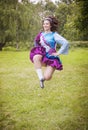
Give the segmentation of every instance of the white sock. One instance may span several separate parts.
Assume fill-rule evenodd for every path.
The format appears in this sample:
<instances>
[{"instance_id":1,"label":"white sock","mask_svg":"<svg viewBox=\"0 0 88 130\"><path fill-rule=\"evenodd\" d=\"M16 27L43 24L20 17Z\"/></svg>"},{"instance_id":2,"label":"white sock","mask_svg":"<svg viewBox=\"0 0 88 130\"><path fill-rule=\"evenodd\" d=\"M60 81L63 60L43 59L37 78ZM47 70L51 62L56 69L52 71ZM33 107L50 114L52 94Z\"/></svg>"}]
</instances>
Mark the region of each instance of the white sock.
<instances>
[{"instance_id":1,"label":"white sock","mask_svg":"<svg viewBox=\"0 0 88 130\"><path fill-rule=\"evenodd\" d=\"M43 74L42 69L36 69L37 74L39 78L39 80L44 79L44 78Z\"/></svg>"}]
</instances>

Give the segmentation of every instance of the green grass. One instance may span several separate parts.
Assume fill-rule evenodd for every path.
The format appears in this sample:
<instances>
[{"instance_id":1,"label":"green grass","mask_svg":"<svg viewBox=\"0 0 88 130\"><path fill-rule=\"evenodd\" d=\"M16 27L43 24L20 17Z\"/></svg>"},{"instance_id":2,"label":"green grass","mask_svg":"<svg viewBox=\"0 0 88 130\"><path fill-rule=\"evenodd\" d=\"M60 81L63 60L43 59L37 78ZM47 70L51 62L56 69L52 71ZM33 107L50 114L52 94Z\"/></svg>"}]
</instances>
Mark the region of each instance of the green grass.
<instances>
[{"instance_id":1,"label":"green grass","mask_svg":"<svg viewBox=\"0 0 88 130\"><path fill-rule=\"evenodd\" d=\"M81 48L74 50L70 50L69 55L65 56L61 56L61 57L64 67L63 71L55 71L53 78L49 81L45 82L45 88L43 89L40 88L39 83L33 64L30 62L29 57L29 52L14 52L4 51L0 52L0 130L88 130L88 87L88 52L86 48L82 49Z\"/></svg>"}]
</instances>

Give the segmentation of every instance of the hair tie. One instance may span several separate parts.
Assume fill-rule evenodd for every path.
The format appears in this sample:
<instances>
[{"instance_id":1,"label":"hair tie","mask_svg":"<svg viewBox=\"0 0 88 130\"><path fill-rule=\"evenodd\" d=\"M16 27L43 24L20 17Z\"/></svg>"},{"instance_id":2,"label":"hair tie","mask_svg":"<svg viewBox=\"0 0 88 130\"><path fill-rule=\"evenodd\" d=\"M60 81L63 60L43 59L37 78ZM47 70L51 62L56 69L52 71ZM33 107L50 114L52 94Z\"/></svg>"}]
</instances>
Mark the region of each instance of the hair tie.
<instances>
[{"instance_id":1,"label":"hair tie","mask_svg":"<svg viewBox=\"0 0 88 130\"><path fill-rule=\"evenodd\" d=\"M46 18L43 20L47 20L51 22L52 22L52 19L50 18Z\"/></svg>"}]
</instances>

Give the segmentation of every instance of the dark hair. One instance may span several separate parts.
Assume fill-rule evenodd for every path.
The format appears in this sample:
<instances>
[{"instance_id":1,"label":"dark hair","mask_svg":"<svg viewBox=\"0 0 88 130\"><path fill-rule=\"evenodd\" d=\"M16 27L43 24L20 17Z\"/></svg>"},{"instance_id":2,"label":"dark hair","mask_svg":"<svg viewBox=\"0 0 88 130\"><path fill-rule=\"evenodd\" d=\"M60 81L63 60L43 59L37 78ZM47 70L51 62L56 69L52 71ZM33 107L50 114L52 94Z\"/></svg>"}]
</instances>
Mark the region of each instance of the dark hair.
<instances>
[{"instance_id":1,"label":"dark hair","mask_svg":"<svg viewBox=\"0 0 88 130\"><path fill-rule=\"evenodd\" d=\"M50 23L51 27L51 31L53 31L53 32L58 30L58 25L59 23L56 17L52 16L47 16L49 17L44 17L46 18L42 21L45 22L43 21L48 20Z\"/></svg>"}]
</instances>

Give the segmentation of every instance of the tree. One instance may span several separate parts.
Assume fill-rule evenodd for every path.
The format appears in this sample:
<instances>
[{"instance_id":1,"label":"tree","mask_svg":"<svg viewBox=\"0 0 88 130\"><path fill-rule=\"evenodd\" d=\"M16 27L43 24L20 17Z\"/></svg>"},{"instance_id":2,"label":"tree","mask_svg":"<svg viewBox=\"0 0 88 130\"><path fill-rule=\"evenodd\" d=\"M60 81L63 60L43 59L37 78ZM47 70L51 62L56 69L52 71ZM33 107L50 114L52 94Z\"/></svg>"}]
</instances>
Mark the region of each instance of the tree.
<instances>
[{"instance_id":1,"label":"tree","mask_svg":"<svg viewBox=\"0 0 88 130\"><path fill-rule=\"evenodd\" d=\"M49 0L46 0L45 9L46 10L50 11L50 13L51 11L53 15L56 9L56 5L54 4L52 4L54 3L49 1Z\"/></svg>"},{"instance_id":2,"label":"tree","mask_svg":"<svg viewBox=\"0 0 88 130\"><path fill-rule=\"evenodd\" d=\"M69 4L73 3L74 0L62 0L60 1L67 3L65 4Z\"/></svg>"},{"instance_id":3,"label":"tree","mask_svg":"<svg viewBox=\"0 0 88 130\"><path fill-rule=\"evenodd\" d=\"M76 24L76 28L79 29L79 30L81 34L81 40L88 40L88 0L83 1L85 0L76 0L76 3L77 5L80 9L80 14L76 20L75 19Z\"/></svg>"},{"instance_id":4,"label":"tree","mask_svg":"<svg viewBox=\"0 0 88 130\"><path fill-rule=\"evenodd\" d=\"M79 13L79 9L75 3L73 3L69 5L70 14L67 15L67 20L65 24L64 23L63 32L64 36L69 40L79 40L80 36L79 30L76 28L76 24L75 21L78 17Z\"/></svg>"},{"instance_id":5,"label":"tree","mask_svg":"<svg viewBox=\"0 0 88 130\"><path fill-rule=\"evenodd\" d=\"M2 48L6 43L7 42L11 41L14 37L15 36L15 32L14 28L15 24L13 24L14 19L16 12L14 12L15 4L18 2L15 0L12 4L12 1L11 0L5 1L7 0L1 0L0 3L0 50L2 50Z\"/></svg>"},{"instance_id":6,"label":"tree","mask_svg":"<svg viewBox=\"0 0 88 130\"><path fill-rule=\"evenodd\" d=\"M59 4L56 10L55 15L57 17L59 21L59 30L58 30L63 36L64 25L67 21L67 15L70 14L70 10L68 5L64 3L60 3L62 4Z\"/></svg>"},{"instance_id":7,"label":"tree","mask_svg":"<svg viewBox=\"0 0 88 130\"><path fill-rule=\"evenodd\" d=\"M18 50L19 46L19 42L26 41L30 40L31 42L32 31L30 30L33 30L34 18L35 18L34 15L35 14L33 9L36 7L31 3L26 3L28 2L24 1L20 3L18 3L18 1L13 2L10 0L7 1L3 0L4 1L0 1L0 19L1 17L0 22L0 50L2 50L2 47L6 45L7 43L11 42L13 43L9 45L16 46ZM36 20L37 22L37 17ZM14 43L16 44L13 44Z\"/></svg>"}]
</instances>

